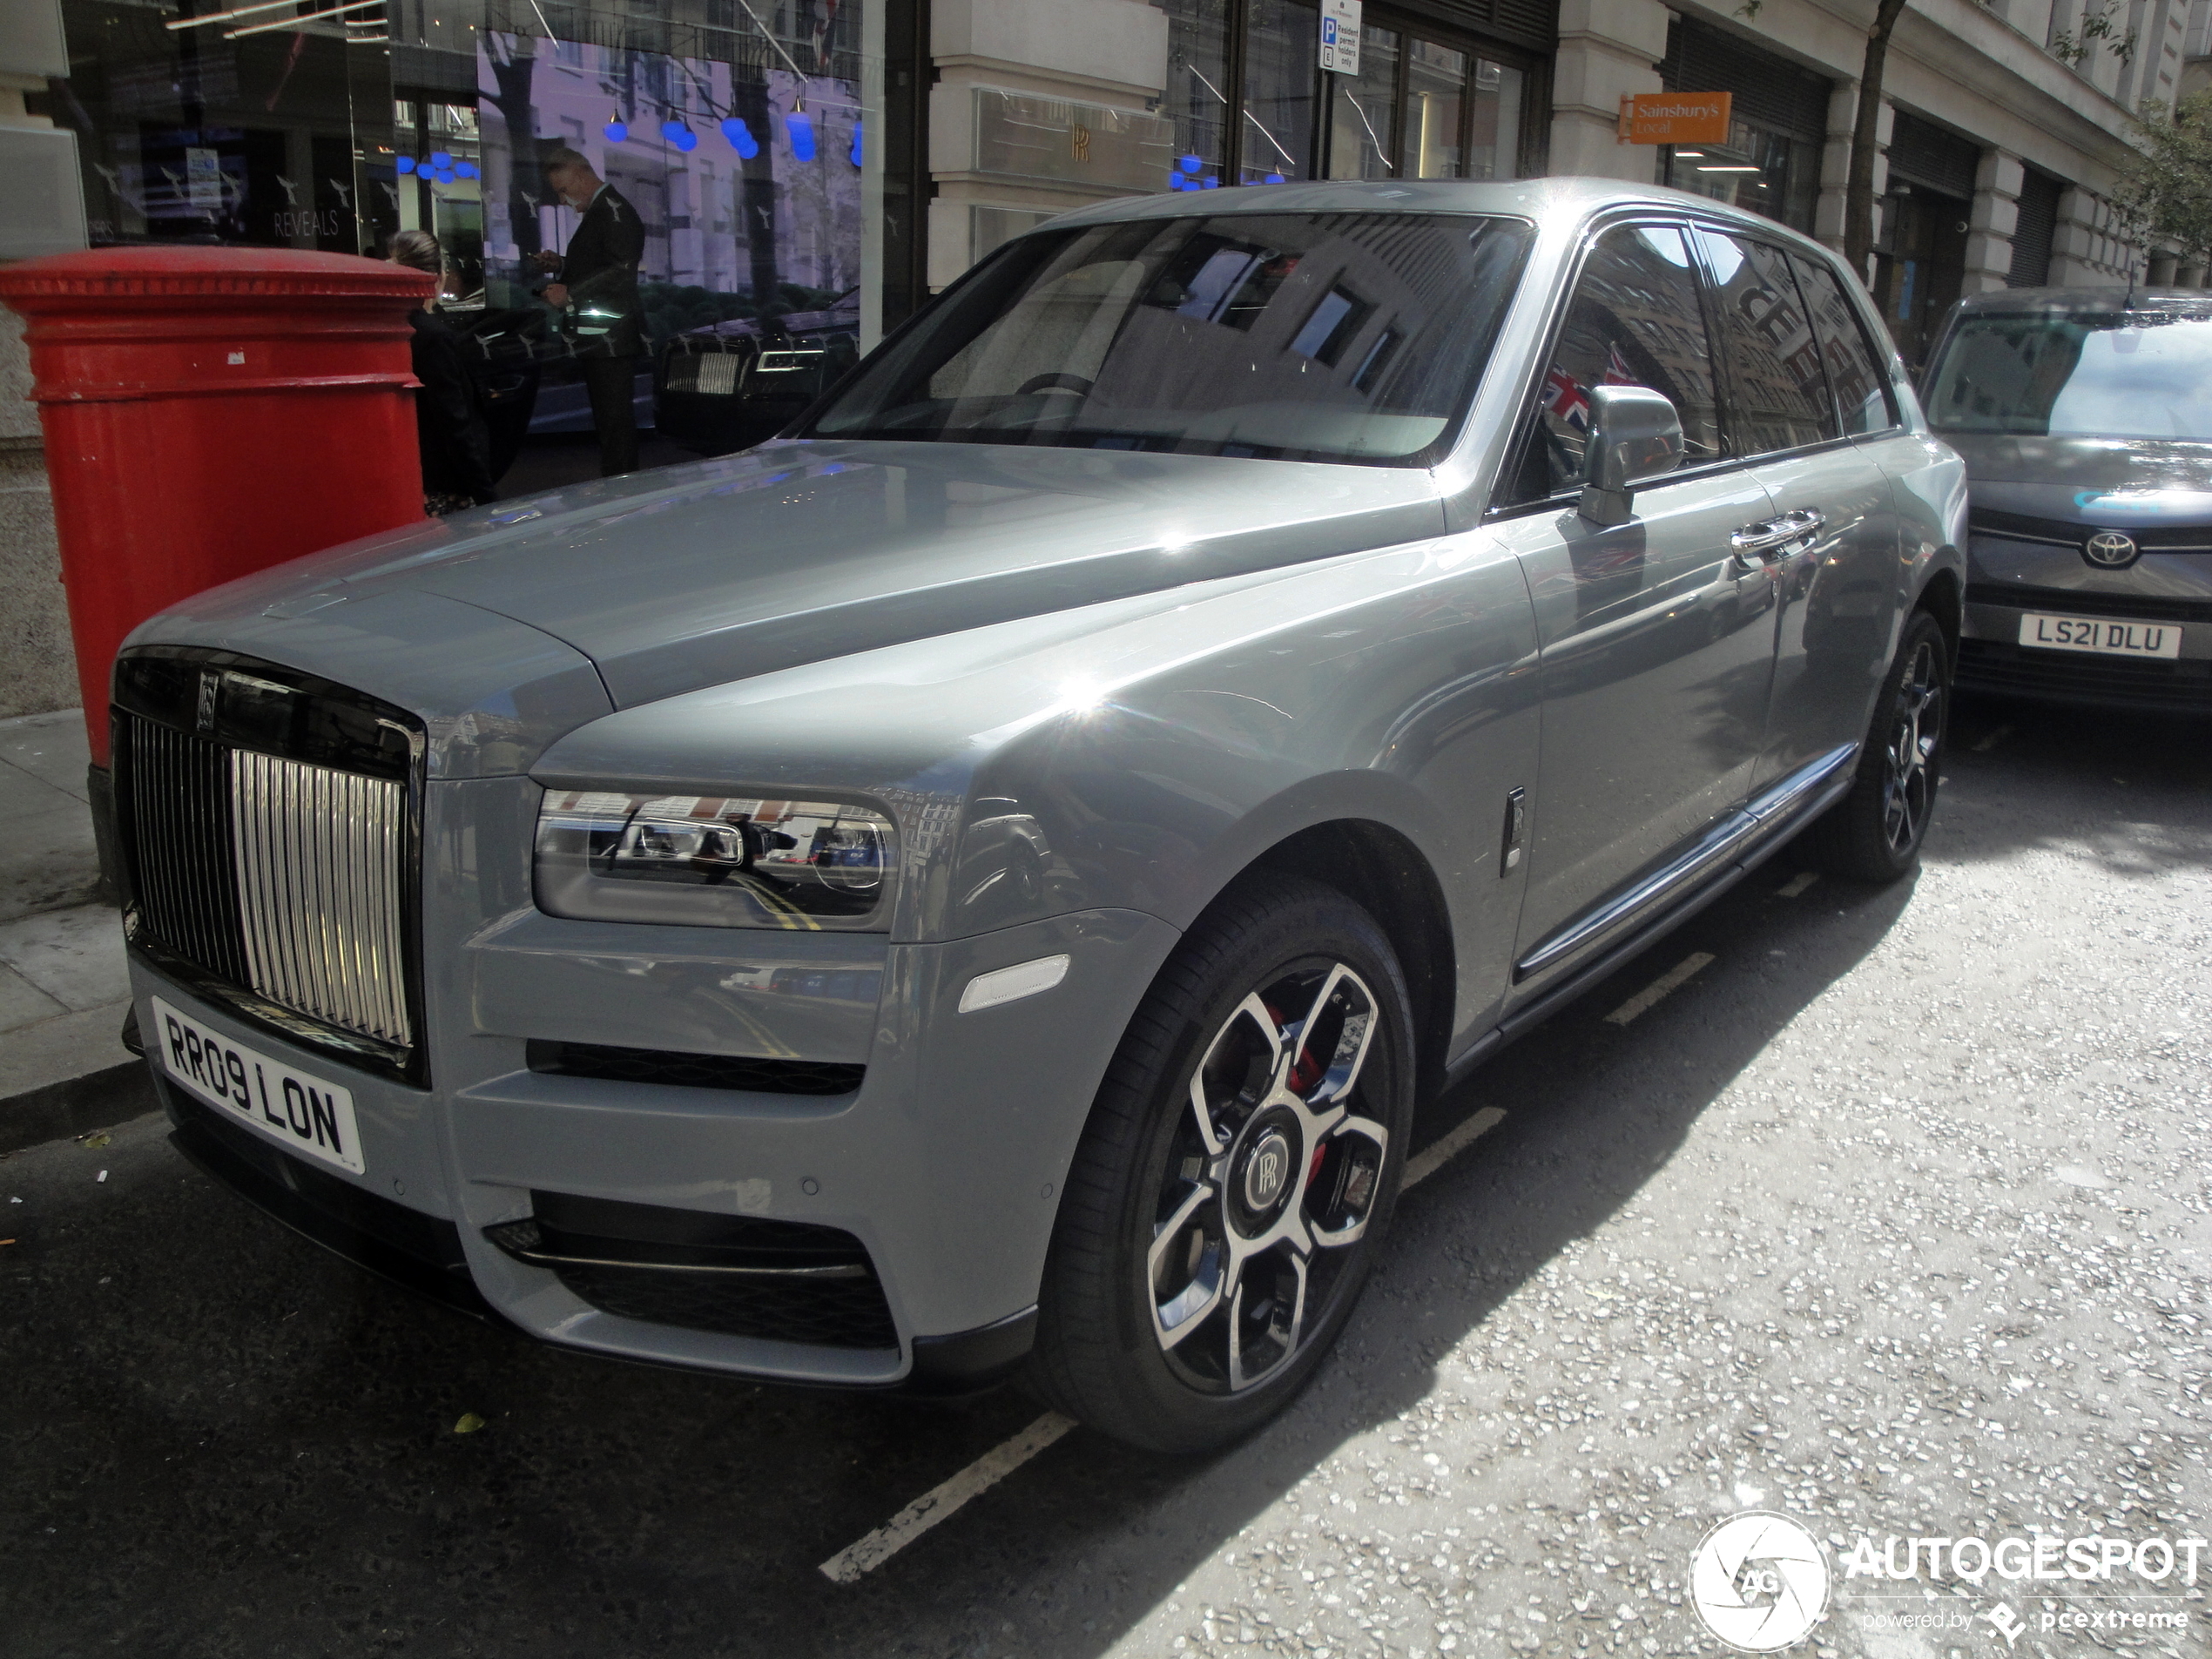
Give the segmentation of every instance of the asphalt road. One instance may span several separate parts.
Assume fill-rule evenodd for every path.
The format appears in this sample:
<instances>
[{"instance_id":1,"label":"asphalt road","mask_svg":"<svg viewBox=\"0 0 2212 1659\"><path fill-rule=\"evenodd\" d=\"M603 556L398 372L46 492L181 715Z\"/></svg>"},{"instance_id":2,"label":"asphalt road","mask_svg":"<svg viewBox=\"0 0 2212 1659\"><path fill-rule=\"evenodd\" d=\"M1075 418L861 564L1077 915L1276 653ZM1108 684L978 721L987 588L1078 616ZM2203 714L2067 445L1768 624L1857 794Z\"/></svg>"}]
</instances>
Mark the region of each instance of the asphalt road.
<instances>
[{"instance_id":1,"label":"asphalt road","mask_svg":"<svg viewBox=\"0 0 2212 1659\"><path fill-rule=\"evenodd\" d=\"M1377 1281L1315 1388L1251 1444L1212 1461L1157 1460L1067 1433L849 1584L818 1568L1036 1423L1041 1407L1011 1392L952 1407L768 1390L559 1353L412 1300L294 1240L185 1166L152 1119L1 1160L0 1655L926 1656L1666 1654L1719 1650L1683 1600L1693 1550L1715 1522L1751 1506L1796 1517L1829 1545L1829 1610L1797 1652L1884 1658L2212 1651L2212 1554L2157 1579L1959 1580L1969 1555L1905 1581L1844 1573L1858 1539L2028 1535L2179 1541L2212 1531L2204 1386L2212 1303L2212 728L1990 705L1960 710L1939 819L1918 879L1886 892L1803 884L1789 853L1432 1109L1425 1141L1487 1111L1505 1116L1406 1196ZM1811 1591L1795 1568L1770 1602Z\"/></svg>"}]
</instances>

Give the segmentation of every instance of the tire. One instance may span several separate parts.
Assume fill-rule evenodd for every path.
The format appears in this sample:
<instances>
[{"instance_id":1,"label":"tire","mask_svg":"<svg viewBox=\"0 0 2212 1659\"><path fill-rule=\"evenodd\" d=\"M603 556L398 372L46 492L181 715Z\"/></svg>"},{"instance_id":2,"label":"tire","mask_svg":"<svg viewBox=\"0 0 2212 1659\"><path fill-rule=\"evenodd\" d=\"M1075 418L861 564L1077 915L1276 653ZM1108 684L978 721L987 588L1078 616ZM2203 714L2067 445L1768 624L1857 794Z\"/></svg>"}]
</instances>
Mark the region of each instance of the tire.
<instances>
[{"instance_id":1,"label":"tire","mask_svg":"<svg viewBox=\"0 0 2212 1659\"><path fill-rule=\"evenodd\" d=\"M1933 617L1921 610L1910 617L1881 691L1851 792L1814 826L1811 839L1816 862L1829 873L1866 884L1886 885L1905 876L1917 861L1936 802L1951 695L1951 663L1947 638Z\"/></svg>"},{"instance_id":2,"label":"tire","mask_svg":"<svg viewBox=\"0 0 2212 1659\"><path fill-rule=\"evenodd\" d=\"M1399 1183L1413 1106L1414 1040L1405 981L1386 935L1369 914L1339 893L1307 880L1269 875L1241 880L1213 904L1158 974L1110 1062L1070 1170L1046 1267L1030 1380L1060 1410L1122 1441L1150 1451L1204 1453L1236 1441L1272 1417L1302 1388L1349 1317L1386 1233ZM1326 1062L1309 1052L1308 1038L1331 1049Z\"/></svg>"}]
</instances>

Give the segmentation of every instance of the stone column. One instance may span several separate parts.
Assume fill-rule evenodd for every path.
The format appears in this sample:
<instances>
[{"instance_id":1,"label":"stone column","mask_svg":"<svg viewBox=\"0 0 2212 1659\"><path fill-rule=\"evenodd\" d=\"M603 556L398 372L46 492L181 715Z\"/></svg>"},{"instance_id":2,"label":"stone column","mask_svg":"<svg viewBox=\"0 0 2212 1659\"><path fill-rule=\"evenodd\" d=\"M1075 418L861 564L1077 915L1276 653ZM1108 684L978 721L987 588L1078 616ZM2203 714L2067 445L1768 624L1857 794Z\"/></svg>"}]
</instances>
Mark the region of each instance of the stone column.
<instances>
[{"instance_id":1,"label":"stone column","mask_svg":"<svg viewBox=\"0 0 2212 1659\"><path fill-rule=\"evenodd\" d=\"M1838 253L1844 246L1851 148L1858 101L1858 82L1839 82L1830 98L1821 166L1820 192L1816 208L1814 235ZM1879 228L1879 201L1886 185L1886 147L1894 118L1893 108L1885 102L1877 132L1878 145L1872 187L1877 201L1877 233Z\"/></svg>"},{"instance_id":2,"label":"stone column","mask_svg":"<svg viewBox=\"0 0 2212 1659\"><path fill-rule=\"evenodd\" d=\"M1597 176L1649 185L1656 181L1658 152L1656 146L1622 145L1617 139L1620 98L1624 95L1662 91L1657 64L1665 55L1669 12L1658 0L1561 0L1558 51L1554 59L1548 171L1554 176Z\"/></svg>"},{"instance_id":3,"label":"stone column","mask_svg":"<svg viewBox=\"0 0 2212 1659\"><path fill-rule=\"evenodd\" d=\"M2018 222L2018 200L2024 182L2025 166L2019 158L1993 148L1984 152L1978 171L1966 254L1962 294L1973 294L2007 287L2013 256L2013 238Z\"/></svg>"},{"instance_id":4,"label":"stone column","mask_svg":"<svg viewBox=\"0 0 2212 1659\"><path fill-rule=\"evenodd\" d=\"M1073 168L1058 177L1015 178L977 170L976 131L978 90L1038 95L1055 101L1067 119L1066 141L1076 154L1089 153L1081 111L1092 108L1145 117L1157 108L1167 76L1169 20L1150 0L934 0L930 9L931 51L941 78L930 92L929 168L936 192L929 206L927 281L933 291L941 290L997 242L1048 217L1104 198L1133 193L1126 180L1090 185ZM1164 189L1165 166L1156 181L1136 188Z\"/></svg>"},{"instance_id":5,"label":"stone column","mask_svg":"<svg viewBox=\"0 0 2212 1659\"><path fill-rule=\"evenodd\" d=\"M2133 249L2109 233L2110 211L2107 204L2089 191L2077 187L2065 190L2060 199L2049 281L2054 287L2106 286L2127 281L2136 256Z\"/></svg>"}]
</instances>

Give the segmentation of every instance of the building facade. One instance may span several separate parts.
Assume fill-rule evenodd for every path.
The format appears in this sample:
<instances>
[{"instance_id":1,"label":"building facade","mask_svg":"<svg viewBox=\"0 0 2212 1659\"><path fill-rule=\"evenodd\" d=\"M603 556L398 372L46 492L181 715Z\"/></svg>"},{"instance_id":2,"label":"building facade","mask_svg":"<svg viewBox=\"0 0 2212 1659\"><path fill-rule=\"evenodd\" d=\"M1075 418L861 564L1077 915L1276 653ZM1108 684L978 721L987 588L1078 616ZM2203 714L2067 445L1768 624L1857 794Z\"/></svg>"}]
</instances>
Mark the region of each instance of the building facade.
<instances>
[{"instance_id":1,"label":"building facade","mask_svg":"<svg viewBox=\"0 0 2212 1659\"><path fill-rule=\"evenodd\" d=\"M533 303L529 253L564 239L570 217L544 192L538 164L553 145L579 149L636 204L647 226L647 325L656 335L740 317L855 305L871 338L999 242L1054 213L1109 194L1244 187L1309 178L1494 178L1583 172L1661 183L1737 201L1840 245L1849 142L1871 0L1763 0L1730 8L1635 0L1366 0L1334 69L1321 66L1321 0L57 0L68 71L25 93L25 112L74 136L91 241L213 240L374 252L396 228L433 228L491 307ZM2115 238L2103 195L2127 158L2134 116L2205 84L2212 0L1914 0L1896 29L1885 87L1874 289L1909 356L1955 297L1995 286L2124 280L2137 256ZM1622 143L1620 103L1630 94L1725 92L1733 99L1727 141L1695 147ZM2139 273L2156 282L2203 280L2155 253Z\"/></svg>"}]
</instances>

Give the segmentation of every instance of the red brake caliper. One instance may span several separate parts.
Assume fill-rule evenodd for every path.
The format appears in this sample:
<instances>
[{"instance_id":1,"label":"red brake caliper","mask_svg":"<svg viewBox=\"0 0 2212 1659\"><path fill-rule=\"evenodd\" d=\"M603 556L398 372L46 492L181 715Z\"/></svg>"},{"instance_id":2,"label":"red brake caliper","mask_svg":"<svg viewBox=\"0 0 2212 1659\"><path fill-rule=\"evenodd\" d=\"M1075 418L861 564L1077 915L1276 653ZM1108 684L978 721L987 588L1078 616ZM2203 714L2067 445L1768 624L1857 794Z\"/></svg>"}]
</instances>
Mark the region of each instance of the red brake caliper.
<instances>
[{"instance_id":1,"label":"red brake caliper","mask_svg":"<svg viewBox=\"0 0 2212 1659\"><path fill-rule=\"evenodd\" d=\"M1303 1033L1300 1050L1290 1071L1287 1082L1293 1091L1303 1096L1322 1076L1322 1064L1303 1044ZM1317 1146L1312 1153L1305 1184L1310 1186L1318 1175L1325 1157L1325 1146ZM1271 1005L1266 1005L1271 1016L1280 1028L1284 1022L1281 1014Z\"/></svg>"}]
</instances>

